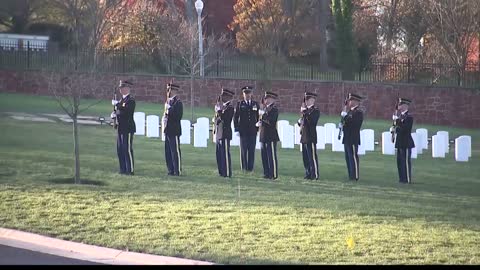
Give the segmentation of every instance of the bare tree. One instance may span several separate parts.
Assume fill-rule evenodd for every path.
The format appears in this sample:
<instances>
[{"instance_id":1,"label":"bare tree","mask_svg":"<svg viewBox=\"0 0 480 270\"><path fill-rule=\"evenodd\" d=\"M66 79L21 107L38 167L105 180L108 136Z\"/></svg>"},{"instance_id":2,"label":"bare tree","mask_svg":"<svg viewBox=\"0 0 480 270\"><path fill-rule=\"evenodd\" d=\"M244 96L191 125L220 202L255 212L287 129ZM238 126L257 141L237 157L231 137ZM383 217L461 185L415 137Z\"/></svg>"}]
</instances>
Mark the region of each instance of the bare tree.
<instances>
[{"instance_id":1,"label":"bare tree","mask_svg":"<svg viewBox=\"0 0 480 270\"><path fill-rule=\"evenodd\" d=\"M194 121L194 81L196 77L200 75L199 71L200 69L201 59L198 48L199 40L199 32L198 25L182 18L183 17L178 17L174 18L170 18L170 22L172 22L169 26L165 26L165 30L164 42L165 48L181 59L177 64L177 68L189 75L190 81L190 96L191 120ZM206 37L203 41L203 57L207 58L211 55L215 55L219 58L222 58L229 53L229 49L233 42L224 34L219 36L211 35ZM214 63L205 61L204 68L207 71Z\"/></svg>"},{"instance_id":2,"label":"bare tree","mask_svg":"<svg viewBox=\"0 0 480 270\"><path fill-rule=\"evenodd\" d=\"M124 0L48 0L48 3L52 6L53 12L57 12L56 21L70 28L74 35L74 47L83 47L93 49L98 49L102 42L106 33L110 30L115 27L115 22L118 23L122 20L123 15L127 14L128 1Z\"/></svg>"},{"instance_id":3,"label":"bare tree","mask_svg":"<svg viewBox=\"0 0 480 270\"><path fill-rule=\"evenodd\" d=\"M75 169L74 180L74 184L81 184L80 171L80 157L79 134L78 116L86 111L93 106L99 103L101 101L90 101L82 100L82 98L89 97L99 93L101 90L99 87L99 75L95 72L80 73L73 71L64 70L60 72L49 72L45 77L48 84L48 91L53 94L55 100L63 111L63 112L67 114L72 121L74 150L74 165Z\"/></svg>"},{"instance_id":4,"label":"bare tree","mask_svg":"<svg viewBox=\"0 0 480 270\"><path fill-rule=\"evenodd\" d=\"M426 0L421 2L425 12L424 15L428 23L430 31L435 39L441 46L450 59L456 65L459 86L463 86L463 74L468 63L468 57L473 49L474 41L480 31L480 1L476 0Z\"/></svg>"}]
</instances>

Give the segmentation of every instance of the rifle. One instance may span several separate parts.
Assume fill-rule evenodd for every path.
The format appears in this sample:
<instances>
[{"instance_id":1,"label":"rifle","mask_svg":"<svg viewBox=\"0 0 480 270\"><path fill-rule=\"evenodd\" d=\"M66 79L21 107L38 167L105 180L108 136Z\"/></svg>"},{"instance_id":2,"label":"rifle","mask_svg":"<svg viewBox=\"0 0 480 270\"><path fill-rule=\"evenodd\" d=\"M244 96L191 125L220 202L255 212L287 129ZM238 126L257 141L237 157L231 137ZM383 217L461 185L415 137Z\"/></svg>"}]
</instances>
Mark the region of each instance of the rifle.
<instances>
[{"instance_id":1,"label":"rifle","mask_svg":"<svg viewBox=\"0 0 480 270\"><path fill-rule=\"evenodd\" d=\"M214 124L213 132L215 137L217 140L222 138L223 134L223 123L221 119L220 118L219 120L220 116L216 108L217 108L217 106L221 108L223 107L222 100L222 96L220 95L217 97L215 109Z\"/></svg>"},{"instance_id":2,"label":"rifle","mask_svg":"<svg viewBox=\"0 0 480 270\"><path fill-rule=\"evenodd\" d=\"M397 122L396 120L393 120L392 127L391 136L391 140L393 144L395 141L395 137ZM397 94L397 99L396 101L394 115L398 115L399 99L399 94Z\"/></svg>"},{"instance_id":3,"label":"rifle","mask_svg":"<svg viewBox=\"0 0 480 270\"><path fill-rule=\"evenodd\" d=\"M168 122L167 105L168 103L169 105L169 100L171 96L171 92L169 88L167 88L166 99L164 109L164 113L162 117L162 134L164 133ZM172 81L171 82L172 84Z\"/></svg>"},{"instance_id":4,"label":"rifle","mask_svg":"<svg viewBox=\"0 0 480 270\"><path fill-rule=\"evenodd\" d=\"M115 118L113 118L113 125L114 129L117 129L118 127L118 121L116 116L117 112L117 105L114 105L113 108L113 113L115 114ZM114 87L113 98L113 99L117 101L117 93L118 87Z\"/></svg>"},{"instance_id":5,"label":"rifle","mask_svg":"<svg viewBox=\"0 0 480 270\"><path fill-rule=\"evenodd\" d=\"M345 124L345 120L346 116L343 117L342 116L340 122L339 127L338 140L342 139L341 138L342 132L343 134L343 127ZM346 97L344 101L344 106L343 110L345 110L346 112L346 108L348 103L348 98Z\"/></svg>"}]
</instances>

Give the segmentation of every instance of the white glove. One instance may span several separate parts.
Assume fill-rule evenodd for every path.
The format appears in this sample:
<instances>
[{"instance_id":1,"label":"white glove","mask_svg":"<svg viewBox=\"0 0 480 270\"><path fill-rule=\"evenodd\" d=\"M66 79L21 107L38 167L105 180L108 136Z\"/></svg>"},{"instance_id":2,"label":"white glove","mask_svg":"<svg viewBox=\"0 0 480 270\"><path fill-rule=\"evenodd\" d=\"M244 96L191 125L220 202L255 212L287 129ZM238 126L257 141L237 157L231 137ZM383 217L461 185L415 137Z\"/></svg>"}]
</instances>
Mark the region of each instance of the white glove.
<instances>
[{"instance_id":1,"label":"white glove","mask_svg":"<svg viewBox=\"0 0 480 270\"><path fill-rule=\"evenodd\" d=\"M116 118L116 115L113 111L111 114L111 118L113 119Z\"/></svg>"},{"instance_id":2,"label":"white glove","mask_svg":"<svg viewBox=\"0 0 480 270\"><path fill-rule=\"evenodd\" d=\"M236 133L235 131L235 136L238 137L240 137L240 133L237 131Z\"/></svg>"},{"instance_id":3,"label":"white glove","mask_svg":"<svg viewBox=\"0 0 480 270\"><path fill-rule=\"evenodd\" d=\"M341 129L343 128L343 124L341 123L340 122L338 126L340 130Z\"/></svg>"},{"instance_id":4,"label":"white glove","mask_svg":"<svg viewBox=\"0 0 480 270\"><path fill-rule=\"evenodd\" d=\"M260 122L259 120L256 124L256 127L260 127L262 124L261 120Z\"/></svg>"},{"instance_id":5,"label":"white glove","mask_svg":"<svg viewBox=\"0 0 480 270\"><path fill-rule=\"evenodd\" d=\"M392 121L393 119L394 121L400 118L396 115L393 115L392 117Z\"/></svg>"},{"instance_id":6,"label":"white glove","mask_svg":"<svg viewBox=\"0 0 480 270\"><path fill-rule=\"evenodd\" d=\"M166 103L165 106L166 110L170 109L171 107L172 106L168 103Z\"/></svg>"},{"instance_id":7,"label":"white glove","mask_svg":"<svg viewBox=\"0 0 480 270\"><path fill-rule=\"evenodd\" d=\"M390 130L391 133L395 132L395 128L393 127L391 127Z\"/></svg>"},{"instance_id":8,"label":"white glove","mask_svg":"<svg viewBox=\"0 0 480 270\"><path fill-rule=\"evenodd\" d=\"M307 110L307 108L302 106L301 109L302 113L303 112Z\"/></svg>"},{"instance_id":9,"label":"white glove","mask_svg":"<svg viewBox=\"0 0 480 270\"><path fill-rule=\"evenodd\" d=\"M345 117L348 113L344 111L341 112L341 117Z\"/></svg>"},{"instance_id":10,"label":"white glove","mask_svg":"<svg viewBox=\"0 0 480 270\"><path fill-rule=\"evenodd\" d=\"M112 105L114 106L118 104L119 102L116 100L112 100Z\"/></svg>"},{"instance_id":11,"label":"white glove","mask_svg":"<svg viewBox=\"0 0 480 270\"><path fill-rule=\"evenodd\" d=\"M259 110L259 115L263 115L265 113L264 110Z\"/></svg>"},{"instance_id":12,"label":"white glove","mask_svg":"<svg viewBox=\"0 0 480 270\"><path fill-rule=\"evenodd\" d=\"M215 107L215 111L220 111L221 109L219 105L216 105Z\"/></svg>"}]
</instances>

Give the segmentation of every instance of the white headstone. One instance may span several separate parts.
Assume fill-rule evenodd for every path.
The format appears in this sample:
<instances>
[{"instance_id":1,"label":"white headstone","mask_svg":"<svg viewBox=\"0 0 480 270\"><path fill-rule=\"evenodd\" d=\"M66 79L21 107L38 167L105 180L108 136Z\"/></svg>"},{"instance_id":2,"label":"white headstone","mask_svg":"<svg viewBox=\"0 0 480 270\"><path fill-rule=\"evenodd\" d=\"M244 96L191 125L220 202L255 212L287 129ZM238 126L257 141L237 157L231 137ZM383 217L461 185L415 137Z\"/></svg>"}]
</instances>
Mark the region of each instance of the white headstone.
<instances>
[{"instance_id":1,"label":"white headstone","mask_svg":"<svg viewBox=\"0 0 480 270\"><path fill-rule=\"evenodd\" d=\"M134 120L136 128L135 136L136 135L145 135L146 117L144 112L135 112L134 115Z\"/></svg>"},{"instance_id":2,"label":"white headstone","mask_svg":"<svg viewBox=\"0 0 480 270\"><path fill-rule=\"evenodd\" d=\"M444 147L445 153L449 153L449 133L446 131L439 131L438 130L437 135L439 135L443 136L444 142Z\"/></svg>"},{"instance_id":3,"label":"white headstone","mask_svg":"<svg viewBox=\"0 0 480 270\"><path fill-rule=\"evenodd\" d=\"M469 149L471 145L471 140L470 142L467 136L461 136L456 139L455 140L455 160L458 162L468 162L469 160Z\"/></svg>"},{"instance_id":4,"label":"white headstone","mask_svg":"<svg viewBox=\"0 0 480 270\"><path fill-rule=\"evenodd\" d=\"M341 137L339 141L338 139L338 135L339 129L334 129L330 136L331 136L332 146L332 151L335 152L344 152L344 146L342 143L342 139Z\"/></svg>"},{"instance_id":5,"label":"white headstone","mask_svg":"<svg viewBox=\"0 0 480 270\"><path fill-rule=\"evenodd\" d=\"M465 138L465 139L467 142L467 147L468 157L472 157L472 141L471 136L465 135L463 135L458 138Z\"/></svg>"},{"instance_id":6,"label":"white headstone","mask_svg":"<svg viewBox=\"0 0 480 270\"><path fill-rule=\"evenodd\" d=\"M395 146L393 142L391 140L391 133L387 131L382 133L382 154L385 155L395 155Z\"/></svg>"},{"instance_id":7,"label":"white headstone","mask_svg":"<svg viewBox=\"0 0 480 270\"><path fill-rule=\"evenodd\" d=\"M277 122L277 128L279 137L281 142L283 141L284 137L284 132L283 134L284 127L289 125L289 122L286 120L280 120L278 121Z\"/></svg>"},{"instance_id":8,"label":"white headstone","mask_svg":"<svg viewBox=\"0 0 480 270\"><path fill-rule=\"evenodd\" d=\"M418 150L421 149L421 146L419 147L420 144L418 138L418 134L416 133L411 133L412 138L414 142L415 146L411 151L411 158L413 159L417 159L418 154Z\"/></svg>"},{"instance_id":9,"label":"white headstone","mask_svg":"<svg viewBox=\"0 0 480 270\"><path fill-rule=\"evenodd\" d=\"M232 139L230 143L231 146L239 146L240 144L240 139L239 134L237 137L237 134L239 133L235 132L234 122L232 120L231 124L232 134Z\"/></svg>"},{"instance_id":10,"label":"white headstone","mask_svg":"<svg viewBox=\"0 0 480 270\"><path fill-rule=\"evenodd\" d=\"M259 134L258 132L256 139L256 148L257 150L261 149L261 144L259 140Z\"/></svg>"},{"instance_id":11,"label":"white headstone","mask_svg":"<svg viewBox=\"0 0 480 270\"><path fill-rule=\"evenodd\" d=\"M182 134L180 137L180 144L191 144L191 122L188 120L181 120L181 130Z\"/></svg>"},{"instance_id":12,"label":"white headstone","mask_svg":"<svg viewBox=\"0 0 480 270\"><path fill-rule=\"evenodd\" d=\"M374 130L370 129L366 129L361 131L362 135L361 139L362 139L361 143L366 151L374 151L375 149L374 134Z\"/></svg>"},{"instance_id":13,"label":"white headstone","mask_svg":"<svg viewBox=\"0 0 480 270\"><path fill-rule=\"evenodd\" d=\"M319 149L324 150L325 148L325 130L324 126L318 126L316 127L317 135L317 144L316 149Z\"/></svg>"},{"instance_id":14,"label":"white headstone","mask_svg":"<svg viewBox=\"0 0 480 270\"><path fill-rule=\"evenodd\" d=\"M194 137L194 147L198 147L205 148L207 147L207 139L204 131L205 129L204 124L203 126L201 122L200 125L197 121L197 123L193 124L194 128L194 133L193 131ZM207 129L208 131L208 127L207 125Z\"/></svg>"},{"instance_id":15,"label":"white headstone","mask_svg":"<svg viewBox=\"0 0 480 270\"><path fill-rule=\"evenodd\" d=\"M299 124L294 124L294 143L297 145L301 144L300 143L301 136L300 133L300 126L297 125Z\"/></svg>"},{"instance_id":16,"label":"white headstone","mask_svg":"<svg viewBox=\"0 0 480 270\"><path fill-rule=\"evenodd\" d=\"M160 127L159 123L160 119L159 116L153 115L148 115L146 118L147 125L147 129L146 136L152 138L158 138L160 134Z\"/></svg>"},{"instance_id":17,"label":"white headstone","mask_svg":"<svg viewBox=\"0 0 480 270\"><path fill-rule=\"evenodd\" d=\"M358 152L357 150L358 155L366 155L365 145L363 141L363 136L361 139L361 143L358 147Z\"/></svg>"},{"instance_id":18,"label":"white headstone","mask_svg":"<svg viewBox=\"0 0 480 270\"><path fill-rule=\"evenodd\" d=\"M325 143L328 144L332 144L332 141L333 135L331 134L335 133L336 128L336 125L332 123L327 123L324 125L325 131ZM336 135L334 136L338 136L338 130Z\"/></svg>"},{"instance_id":19,"label":"white headstone","mask_svg":"<svg viewBox=\"0 0 480 270\"><path fill-rule=\"evenodd\" d=\"M284 148L289 149L293 149L294 147L294 128L292 125L288 125L283 127L283 141L281 141L281 147Z\"/></svg>"},{"instance_id":20,"label":"white headstone","mask_svg":"<svg viewBox=\"0 0 480 270\"><path fill-rule=\"evenodd\" d=\"M416 129L416 131L419 141L420 146L421 144L422 151L423 153L423 149L428 149L428 130L424 128L419 128L421 129ZM417 150L419 148L421 148L417 146Z\"/></svg>"},{"instance_id":21,"label":"white headstone","mask_svg":"<svg viewBox=\"0 0 480 270\"><path fill-rule=\"evenodd\" d=\"M435 158L445 158L445 153L446 155L445 148L445 139L443 135L436 135L432 136L432 157Z\"/></svg>"}]
</instances>

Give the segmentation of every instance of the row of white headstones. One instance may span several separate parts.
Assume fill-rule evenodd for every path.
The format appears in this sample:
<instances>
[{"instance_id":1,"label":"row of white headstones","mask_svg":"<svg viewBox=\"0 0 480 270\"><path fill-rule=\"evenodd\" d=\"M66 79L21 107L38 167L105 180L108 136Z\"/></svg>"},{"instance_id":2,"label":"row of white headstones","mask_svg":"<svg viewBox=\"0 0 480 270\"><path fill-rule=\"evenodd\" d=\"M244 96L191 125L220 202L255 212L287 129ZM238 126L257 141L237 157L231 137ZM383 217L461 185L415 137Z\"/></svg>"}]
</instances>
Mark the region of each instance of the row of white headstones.
<instances>
[{"instance_id":1,"label":"row of white headstones","mask_svg":"<svg viewBox=\"0 0 480 270\"><path fill-rule=\"evenodd\" d=\"M191 144L191 127L193 127L193 147L207 147L207 141L212 137L212 141L215 142L214 138L210 134L210 127L211 123L207 117L200 117L192 126L190 120L181 120L182 134L180 138L180 144ZM146 136L150 138L161 138L165 140L164 134L160 134L160 117L156 115L150 115L146 116L144 112L135 112L134 116L134 120L136 124L136 135ZM333 152L344 152L342 140L338 138L339 130L334 123L327 123L323 126L317 126L317 149L322 150L326 149L326 144L331 144L331 148ZM294 149L296 145L300 145L300 128L297 124L291 125L287 120L281 120L277 122L277 127L281 144L281 148L288 149ZM432 136L432 158L445 158L447 153L449 153L449 133L446 131L438 131L437 134ZM464 135L455 139L455 160L459 162L468 162L472 154L471 136ZM415 131L412 136L416 147L412 149L412 158L416 159L424 150L428 150L429 143L428 138L428 129L420 128ZM366 155L367 151L375 151L374 129L365 129L361 131L361 144L358 150L358 155ZM391 133L387 131L382 133L382 155L395 155L395 149L394 144L391 139ZM240 146L240 138L237 136L233 135L231 146ZM261 146L257 135L257 140L256 149L260 149Z\"/></svg>"}]
</instances>

